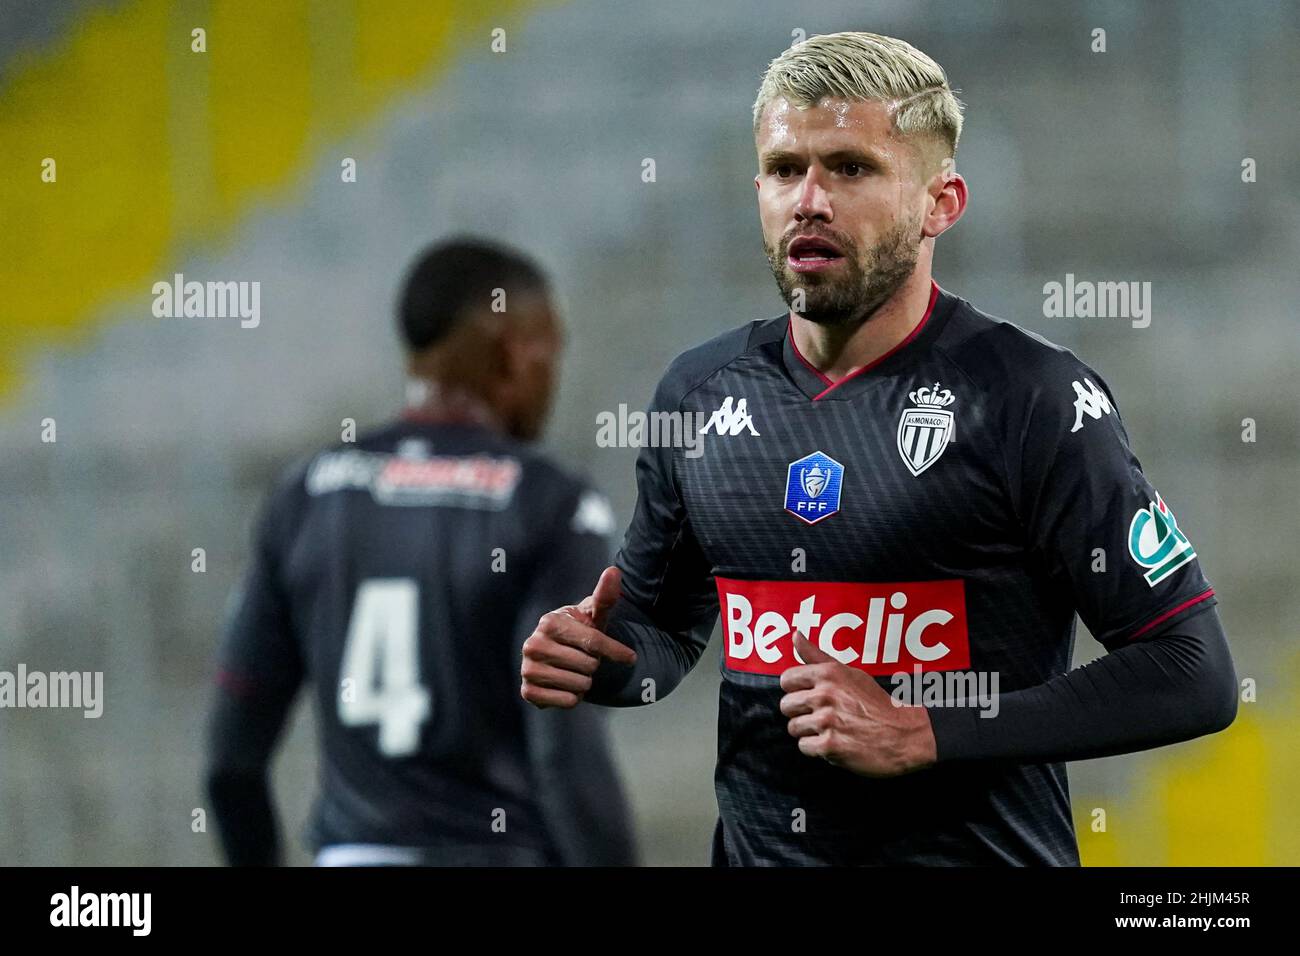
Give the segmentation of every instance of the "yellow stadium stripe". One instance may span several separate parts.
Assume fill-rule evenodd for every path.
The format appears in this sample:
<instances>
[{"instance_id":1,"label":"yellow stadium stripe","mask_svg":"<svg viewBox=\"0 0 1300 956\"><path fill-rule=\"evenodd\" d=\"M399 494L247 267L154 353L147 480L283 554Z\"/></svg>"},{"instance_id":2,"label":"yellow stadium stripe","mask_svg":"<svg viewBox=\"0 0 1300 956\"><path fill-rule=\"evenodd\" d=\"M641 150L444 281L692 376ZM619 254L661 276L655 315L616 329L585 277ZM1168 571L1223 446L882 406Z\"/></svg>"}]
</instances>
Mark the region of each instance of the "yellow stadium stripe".
<instances>
[{"instance_id":1,"label":"yellow stadium stripe","mask_svg":"<svg viewBox=\"0 0 1300 956\"><path fill-rule=\"evenodd\" d=\"M488 53L490 27L505 26L526 4L512 0L467 4L446 0L346 0L324 5L306 0L224 0L179 4L159 0L141 0L90 12L56 46L9 64L0 100L0 250L0 338L0 396L12 395L23 358L37 346L70 341L90 330L104 305L146 293L154 281L169 277L168 258L233 236L238 220L252 205L270 198L293 199L292 184L314 157L381 110L400 90L422 83L464 51ZM41 182L41 162L48 156L57 163L57 182ZM191 29L205 28L207 53L191 52Z\"/></svg>"},{"instance_id":2,"label":"yellow stadium stripe","mask_svg":"<svg viewBox=\"0 0 1300 956\"><path fill-rule=\"evenodd\" d=\"M1240 716L1229 730L1208 740L1193 753L1180 754L1163 777L1159 792L1168 841L1168 865L1242 866L1267 864L1268 851L1267 836L1270 826L1265 783L1269 751L1259 720L1250 712Z\"/></svg>"},{"instance_id":3,"label":"yellow stadium stripe","mask_svg":"<svg viewBox=\"0 0 1300 956\"><path fill-rule=\"evenodd\" d=\"M1300 857L1300 832L1290 796L1300 784L1300 755L1293 742L1300 738L1300 695L1295 662L1289 688L1273 687L1271 705L1241 703L1235 724L1223 732L1144 757L1136 791L1119 800L1075 794L1075 819L1082 860L1087 866L1260 866L1288 864ZM1099 805L1108 807L1108 833L1094 834L1088 829L1090 808Z\"/></svg>"}]
</instances>

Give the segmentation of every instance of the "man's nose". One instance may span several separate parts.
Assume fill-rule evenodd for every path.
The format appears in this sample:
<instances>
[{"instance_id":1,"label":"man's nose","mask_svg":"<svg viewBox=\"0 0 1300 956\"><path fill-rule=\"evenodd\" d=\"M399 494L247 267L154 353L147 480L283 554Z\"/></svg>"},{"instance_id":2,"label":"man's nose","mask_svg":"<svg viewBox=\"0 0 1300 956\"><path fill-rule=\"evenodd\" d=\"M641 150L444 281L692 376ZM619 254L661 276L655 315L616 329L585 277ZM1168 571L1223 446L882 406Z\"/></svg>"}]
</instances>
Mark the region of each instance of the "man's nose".
<instances>
[{"instance_id":1,"label":"man's nose","mask_svg":"<svg viewBox=\"0 0 1300 956\"><path fill-rule=\"evenodd\" d=\"M794 211L796 220L801 221L818 218L828 222L832 220L833 214L828 193L821 180L823 174L817 167L811 167L805 177L799 193Z\"/></svg>"}]
</instances>

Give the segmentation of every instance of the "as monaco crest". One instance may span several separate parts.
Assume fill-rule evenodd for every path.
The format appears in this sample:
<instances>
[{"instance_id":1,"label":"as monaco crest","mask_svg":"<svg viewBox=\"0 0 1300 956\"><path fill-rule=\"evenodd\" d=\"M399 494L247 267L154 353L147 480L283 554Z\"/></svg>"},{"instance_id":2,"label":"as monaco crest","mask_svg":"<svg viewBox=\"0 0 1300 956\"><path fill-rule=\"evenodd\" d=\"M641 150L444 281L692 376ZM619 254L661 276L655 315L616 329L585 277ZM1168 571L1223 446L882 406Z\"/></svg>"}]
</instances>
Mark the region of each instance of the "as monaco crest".
<instances>
[{"instance_id":1,"label":"as monaco crest","mask_svg":"<svg viewBox=\"0 0 1300 956\"><path fill-rule=\"evenodd\" d=\"M908 393L912 403L918 407L905 410L900 419L897 435L897 446L904 463L914 476L918 476L937 461L954 435L954 414L945 408L956 400L953 393L936 383L931 387L924 387Z\"/></svg>"}]
</instances>

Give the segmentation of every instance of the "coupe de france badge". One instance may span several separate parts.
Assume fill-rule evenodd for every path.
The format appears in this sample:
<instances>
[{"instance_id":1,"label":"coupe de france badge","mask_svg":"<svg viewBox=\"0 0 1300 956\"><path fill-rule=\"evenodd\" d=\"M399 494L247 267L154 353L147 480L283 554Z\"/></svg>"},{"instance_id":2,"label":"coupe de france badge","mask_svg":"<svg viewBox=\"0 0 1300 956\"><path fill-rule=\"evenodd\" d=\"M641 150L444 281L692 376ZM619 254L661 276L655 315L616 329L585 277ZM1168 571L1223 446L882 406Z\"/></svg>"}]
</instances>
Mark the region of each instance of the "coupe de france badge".
<instances>
[{"instance_id":1,"label":"coupe de france badge","mask_svg":"<svg viewBox=\"0 0 1300 956\"><path fill-rule=\"evenodd\" d=\"M954 414L945 408L956 400L953 393L936 383L931 387L922 387L909 393L909 398L918 407L905 410L900 419L897 435L897 446L904 463L913 476L918 476L937 461L955 434Z\"/></svg>"},{"instance_id":2,"label":"coupe de france badge","mask_svg":"<svg viewBox=\"0 0 1300 956\"><path fill-rule=\"evenodd\" d=\"M1178 528L1176 518L1157 491L1155 500L1134 514L1129 528L1129 551L1133 559L1145 569L1144 577L1151 588L1197 557L1196 552L1185 534Z\"/></svg>"},{"instance_id":3,"label":"coupe de france badge","mask_svg":"<svg viewBox=\"0 0 1300 956\"><path fill-rule=\"evenodd\" d=\"M844 466L819 450L790 464L788 470L785 503L786 510L808 524L814 524L838 512L840 505Z\"/></svg>"}]
</instances>

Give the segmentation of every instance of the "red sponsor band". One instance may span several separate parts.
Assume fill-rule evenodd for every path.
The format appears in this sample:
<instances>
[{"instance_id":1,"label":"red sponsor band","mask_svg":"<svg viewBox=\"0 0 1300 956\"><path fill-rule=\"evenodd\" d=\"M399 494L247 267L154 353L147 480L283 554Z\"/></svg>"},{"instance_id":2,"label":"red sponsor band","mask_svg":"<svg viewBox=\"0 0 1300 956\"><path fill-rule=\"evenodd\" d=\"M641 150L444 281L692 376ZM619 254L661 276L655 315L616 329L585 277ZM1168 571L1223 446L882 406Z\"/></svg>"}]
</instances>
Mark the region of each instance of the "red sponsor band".
<instances>
[{"instance_id":1,"label":"red sponsor band","mask_svg":"<svg viewBox=\"0 0 1300 956\"><path fill-rule=\"evenodd\" d=\"M392 457L385 463L379 480L385 487L398 488L477 491L493 494L504 494L511 490L519 478L520 470L518 463L510 459L495 460L481 456L468 457L438 457L426 459L411 459Z\"/></svg>"},{"instance_id":2,"label":"red sponsor band","mask_svg":"<svg viewBox=\"0 0 1300 956\"><path fill-rule=\"evenodd\" d=\"M725 645L725 663L732 670L775 675L803 662L793 652L793 634L800 630L819 648L847 665L874 675L886 675L919 667L922 671L966 669L970 666L969 639L963 580L876 583L793 581L749 581L716 577Z\"/></svg>"}]
</instances>

